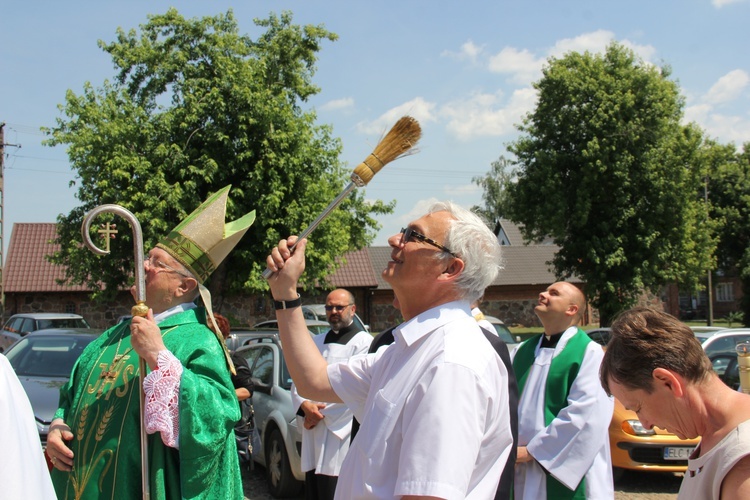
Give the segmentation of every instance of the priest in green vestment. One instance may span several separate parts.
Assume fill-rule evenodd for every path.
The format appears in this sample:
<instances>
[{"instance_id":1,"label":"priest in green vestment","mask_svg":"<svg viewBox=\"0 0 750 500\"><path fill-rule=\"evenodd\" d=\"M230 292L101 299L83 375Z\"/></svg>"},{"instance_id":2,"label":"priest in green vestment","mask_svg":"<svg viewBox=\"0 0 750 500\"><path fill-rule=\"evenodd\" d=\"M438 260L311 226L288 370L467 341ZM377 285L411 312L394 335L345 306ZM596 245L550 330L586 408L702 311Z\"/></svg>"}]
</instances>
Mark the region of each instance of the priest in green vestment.
<instances>
[{"instance_id":1,"label":"priest in green vestment","mask_svg":"<svg viewBox=\"0 0 750 500\"><path fill-rule=\"evenodd\" d=\"M540 294L535 311L544 328L544 334L533 336L515 349L511 355L520 395L518 410L518 449L514 487L514 500L553 500L580 499L605 500L614 498L608 431L615 403L602 388L599 382L599 367L604 354L602 348L594 342L577 326L586 307L586 300L581 290L569 282L556 282Z\"/></svg>"},{"instance_id":2,"label":"priest in green vestment","mask_svg":"<svg viewBox=\"0 0 750 500\"><path fill-rule=\"evenodd\" d=\"M148 433L148 453L150 498L155 500L185 498L244 499L233 428L240 415L230 374L233 368L222 339L206 326L213 316L208 291L202 284L234 247L255 219L254 211L229 224L224 223L229 185L210 197L152 249L144 259L147 314L111 327L87 347L73 368L69 382L61 388L59 408L50 428L47 451L53 464L52 479L59 499L142 499L141 473L139 360L142 356L148 367L143 387L146 399L144 424ZM200 294L206 307L197 307L195 301Z\"/></svg>"}]
</instances>

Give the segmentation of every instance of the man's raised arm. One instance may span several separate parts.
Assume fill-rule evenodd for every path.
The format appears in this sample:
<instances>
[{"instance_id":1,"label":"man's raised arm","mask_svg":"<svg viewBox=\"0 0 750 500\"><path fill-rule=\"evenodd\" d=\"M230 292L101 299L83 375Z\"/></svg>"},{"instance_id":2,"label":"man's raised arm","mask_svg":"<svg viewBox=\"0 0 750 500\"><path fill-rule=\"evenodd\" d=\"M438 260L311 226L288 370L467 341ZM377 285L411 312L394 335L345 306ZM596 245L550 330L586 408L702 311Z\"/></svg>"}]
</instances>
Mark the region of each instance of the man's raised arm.
<instances>
[{"instance_id":1,"label":"man's raised arm","mask_svg":"<svg viewBox=\"0 0 750 500\"><path fill-rule=\"evenodd\" d=\"M267 279L276 305L276 313L284 356L290 373L300 395L316 401L341 402L331 387L327 372L327 363L312 340L305 322L298 300L297 283L305 268L305 250L307 239L301 239L292 252L288 249L297 239L296 235L281 241L267 258L267 267L275 272Z\"/></svg>"}]
</instances>

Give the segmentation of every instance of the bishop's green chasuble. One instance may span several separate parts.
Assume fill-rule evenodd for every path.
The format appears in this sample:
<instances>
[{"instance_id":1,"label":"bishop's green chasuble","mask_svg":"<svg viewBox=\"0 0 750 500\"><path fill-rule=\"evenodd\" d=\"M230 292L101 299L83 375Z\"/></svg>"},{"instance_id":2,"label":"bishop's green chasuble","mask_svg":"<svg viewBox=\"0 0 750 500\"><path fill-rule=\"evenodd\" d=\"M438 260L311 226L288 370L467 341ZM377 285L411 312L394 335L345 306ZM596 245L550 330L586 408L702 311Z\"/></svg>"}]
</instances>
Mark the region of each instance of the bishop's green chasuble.
<instances>
[{"instance_id":1,"label":"bishop's green chasuble","mask_svg":"<svg viewBox=\"0 0 750 500\"><path fill-rule=\"evenodd\" d=\"M150 478L150 495L152 500L191 498L216 499L244 499L233 428L240 416L239 409L222 348L214 334L205 325L205 309L196 308L170 316L159 324L166 347L183 365L179 394L179 449L164 446L159 433L148 435ZM90 499L142 499L141 484L139 402L139 358L130 344L130 321L109 329L87 347L73 368L70 381L62 387L59 408L54 418L63 418L75 436L69 445L74 453L74 466L72 472L52 471L52 478L59 500Z\"/></svg>"}]
</instances>

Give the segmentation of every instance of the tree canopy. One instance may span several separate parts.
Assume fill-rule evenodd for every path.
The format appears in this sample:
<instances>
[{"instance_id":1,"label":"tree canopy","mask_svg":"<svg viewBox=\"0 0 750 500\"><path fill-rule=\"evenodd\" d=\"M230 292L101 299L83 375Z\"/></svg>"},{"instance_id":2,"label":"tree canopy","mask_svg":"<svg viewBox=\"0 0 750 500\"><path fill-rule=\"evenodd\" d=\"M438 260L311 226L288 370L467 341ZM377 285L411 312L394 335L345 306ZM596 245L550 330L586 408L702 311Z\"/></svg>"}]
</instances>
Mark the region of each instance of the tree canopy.
<instances>
[{"instance_id":1,"label":"tree canopy","mask_svg":"<svg viewBox=\"0 0 750 500\"><path fill-rule=\"evenodd\" d=\"M717 251L718 268L731 273L736 272L742 282L743 296L742 306L745 326L750 324L750 143L744 144L743 150L738 153L733 145L722 145L711 143L706 152L707 160L711 166L706 193L711 205L711 218L717 220L719 241Z\"/></svg>"},{"instance_id":2,"label":"tree canopy","mask_svg":"<svg viewBox=\"0 0 750 500\"><path fill-rule=\"evenodd\" d=\"M100 296L109 297L131 279L133 265L132 239L124 221L116 220L119 240L108 257L98 257L81 246L80 226L85 213L100 204L117 203L134 213L142 224L146 251L212 193L232 183L226 217L230 221L254 209L257 220L208 284L217 301L226 291L259 291L267 288L261 275L268 252L281 238L304 230L343 188L349 176L339 158L341 145L329 126L316 124L316 112L302 109L302 103L320 90L312 83L317 55L324 41L335 41L338 37L321 26L295 26L288 11L254 23L265 31L255 40L240 33L232 11L212 17L185 19L173 8L162 15L151 15L139 31L118 29L114 42L98 41L99 47L111 56L117 74L97 87L86 81L81 95L69 90L55 127L47 130L49 146L65 144L77 177L79 206L58 218L60 251L53 256L53 261L66 267L70 280L90 285ZM363 193L354 192L313 232L308 249L306 284L321 283L334 268L336 257L371 243L378 225L372 215L391 212L392 204L365 202Z\"/></svg>"},{"instance_id":3,"label":"tree canopy","mask_svg":"<svg viewBox=\"0 0 750 500\"><path fill-rule=\"evenodd\" d=\"M512 162L503 156L499 156L498 160L491 162L491 167L489 172L483 176L477 176L472 178L472 182L483 188L482 200L485 206L476 206L472 207L472 211L481 215L487 220L491 222L501 218L507 218L508 208L508 187L515 179L512 167Z\"/></svg>"},{"instance_id":4,"label":"tree canopy","mask_svg":"<svg viewBox=\"0 0 750 500\"><path fill-rule=\"evenodd\" d=\"M669 68L657 68L638 59L632 51L614 42L601 55L571 52L560 58L550 58L541 79L533 85L538 92L538 104L518 128L523 134L508 147L516 158L518 182L509 186L509 218L520 225L526 239L537 241L549 236L560 248L552 263L559 279L576 275L584 281L589 299L599 310L601 323L606 326L616 313L632 305L643 290L657 291L660 286L675 281L694 290L710 266L714 245L702 189L706 174L703 133L696 127L680 125L684 103L677 84L669 79Z\"/></svg>"}]
</instances>

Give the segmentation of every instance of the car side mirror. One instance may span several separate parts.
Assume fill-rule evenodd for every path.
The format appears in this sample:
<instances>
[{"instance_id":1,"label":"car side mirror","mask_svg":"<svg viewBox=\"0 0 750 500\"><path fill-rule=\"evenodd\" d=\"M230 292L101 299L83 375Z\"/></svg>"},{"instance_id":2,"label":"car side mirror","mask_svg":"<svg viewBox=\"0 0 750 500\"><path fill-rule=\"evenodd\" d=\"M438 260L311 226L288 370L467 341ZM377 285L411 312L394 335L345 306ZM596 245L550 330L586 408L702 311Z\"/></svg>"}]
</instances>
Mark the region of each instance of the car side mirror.
<instances>
[{"instance_id":1,"label":"car side mirror","mask_svg":"<svg viewBox=\"0 0 750 500\"><path fill-rule=\"evenodd\" d=\"M271 393L272 386L264 383L259 379L255 377L250 377L253 383L253 387L254 391L261 392L270 395Z\"/></svg>"}]
</instances>

